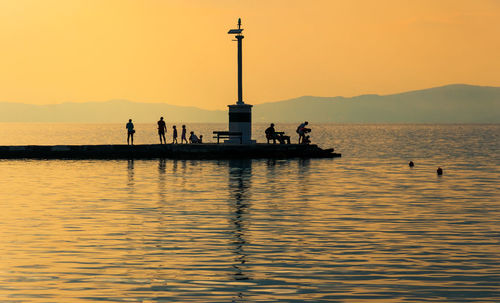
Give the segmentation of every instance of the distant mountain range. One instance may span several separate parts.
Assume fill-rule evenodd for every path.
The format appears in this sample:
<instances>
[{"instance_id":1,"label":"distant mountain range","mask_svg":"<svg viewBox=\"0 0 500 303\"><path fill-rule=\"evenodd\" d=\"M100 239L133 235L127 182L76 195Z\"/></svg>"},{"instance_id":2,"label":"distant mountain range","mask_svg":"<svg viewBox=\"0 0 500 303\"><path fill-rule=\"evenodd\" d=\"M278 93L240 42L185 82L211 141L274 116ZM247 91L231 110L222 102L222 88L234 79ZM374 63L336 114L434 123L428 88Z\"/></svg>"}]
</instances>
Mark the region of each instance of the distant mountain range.
<instances>
[{"instance_id":1,"label":"distant mountain range","mask_svg":"<svg viewBox=\"0 0 500 303\"><path fill-rule=\"evenodd\" d=\"M457 84L390 95L365 95L347 98L343 97L325 97L305 96L288 100L259 104L254 106L253 115L253 122L295 122L307 120L315 122L362 123L500 123L500 87L489 87ZM143 103L124 100L115 100L104 102L67 103L48 105L36 105L0 102L0 122L124 122L130 117L136 122L147 122L156 121L160 115L164 115L168 121L181 122L227 122L227 111L219 110L206 110L194 107L177 106L161 103Z\"/></svg>"},{"instance_id":2,"label":"distant mountain range","mask_svg":"<svg viewBox=\"0 0 500 303\"><path fill-rule=\"evenodd\" d=\"M0 122L78 122L87 123L126 122L130 117L136 122L156 122L162 114L168 121L203 122L218 122L225 121L227 114L223 111L213 111L192 107L178 106L161 103L147 103L133 102L125 100L114 100L103 102L67 103L47 105L34 105L15 103L0 103Z\"/></svg>"}]
</instances>

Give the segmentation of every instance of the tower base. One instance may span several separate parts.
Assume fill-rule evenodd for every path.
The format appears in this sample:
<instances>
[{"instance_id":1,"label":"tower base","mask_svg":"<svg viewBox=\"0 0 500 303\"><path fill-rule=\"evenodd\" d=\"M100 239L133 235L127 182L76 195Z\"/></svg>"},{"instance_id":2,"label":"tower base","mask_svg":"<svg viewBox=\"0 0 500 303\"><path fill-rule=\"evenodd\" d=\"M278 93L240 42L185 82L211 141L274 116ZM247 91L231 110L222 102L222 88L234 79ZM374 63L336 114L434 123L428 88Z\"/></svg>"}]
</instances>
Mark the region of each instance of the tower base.
<instances>
[{"instance_id":1,"label":"tower base","mask_svg":"<svg viewBox=\"0 0 500 303\"><path fill-rule=\"evenodd\" d=\"M229 132L242 132L242 144L253 144L257 142L251 138L252 134L252 124L251 113L253 105L245 104L244 103L240 104L228 105L229 109ZM237 139L231 139L223 141L226 143L232 143L239 144L241 140Z\"/></svg>"}]
</instances>

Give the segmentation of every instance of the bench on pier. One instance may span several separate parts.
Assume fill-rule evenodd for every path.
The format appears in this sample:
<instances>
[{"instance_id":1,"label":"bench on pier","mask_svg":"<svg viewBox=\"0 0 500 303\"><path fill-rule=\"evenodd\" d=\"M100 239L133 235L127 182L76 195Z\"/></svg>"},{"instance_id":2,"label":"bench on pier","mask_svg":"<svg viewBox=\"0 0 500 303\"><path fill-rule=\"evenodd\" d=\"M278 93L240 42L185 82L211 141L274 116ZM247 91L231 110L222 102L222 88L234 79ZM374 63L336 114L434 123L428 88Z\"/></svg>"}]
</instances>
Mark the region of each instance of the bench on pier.
<instances>
[{"instance_id":1,"label":"bench on pier","mask_svg":"<svg viewBox=\"0 0 500 303\"><path fill-rule=\"evenodd\" d=\"M222 131L213 131L213 135L217 135L212 138L217 138L217 144L219 144L219 141L221 138L224 139L239 138L240 142L241 145L242 143L242 132L238 132Z\"/></svg>"}]
</instances>

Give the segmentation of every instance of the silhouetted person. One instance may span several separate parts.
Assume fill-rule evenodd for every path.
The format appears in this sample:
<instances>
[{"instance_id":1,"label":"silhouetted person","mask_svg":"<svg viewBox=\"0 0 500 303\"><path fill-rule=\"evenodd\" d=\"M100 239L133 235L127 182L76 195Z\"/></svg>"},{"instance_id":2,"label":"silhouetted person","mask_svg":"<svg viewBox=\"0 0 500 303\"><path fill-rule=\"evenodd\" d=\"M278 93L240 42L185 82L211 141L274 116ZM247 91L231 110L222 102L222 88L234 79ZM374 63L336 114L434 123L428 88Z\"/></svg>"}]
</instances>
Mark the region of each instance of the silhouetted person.
<instances>
[{"instance_id":1,"label":"silhouetted person","mask_svg":"<svg viewBox=\"0 0 500 303\"><path fill-rule=\"evenodd\" d=\"M441 167L438 167L437 171L437 175L443 175L443 171Z\"/></svg>"},{"instance_id":2,"label":"silhouetted person","mask_svg":"<svg viewBox=\"0 0 500 303\"><path fill-rule=\"evenodd\" d=\"M306 120L304 123L300 124L297 128L296 132L299 134L299 138L298 143L300 144L302 139L304 138L305 134L306 133L312 131L309 129L305 127L309 124L308 123Z\"/></svg>"},{"instance_id":3,"label":"silhouetted person","mask_svg":"<svg viewBox=\"0 0 500 303\"><path fill-rule=\"evenodd\" d=\"M163 117L162 116L158 122L157 121L158 127L158 133L160 140L160 144L162 144L162 141L165 145L166 144L165 133L166 129L166 125ZM163 137L163 141L162 140Z\"/></svg>"},{"instance_id":4,"label":"silhouetted person","mask_svg":"<svg viewBox=\"0 0 500 303\"><path fill-rule=\"evenodd\" d=\"M181 140L181 144L183 144L185 140L186 143L188 143L188 140L186 138L186 126L184 125L182 125Z\"/></svg>"},{"instance_id":5,"label":"silhouetted person","mask_svg":"<svg viewBox=\"0 0 500 303\"><path fill-rule=\"evenodd\" d=\"M412 161L409 162L409 167L414 167L414 162Z\"/></svg>"},{"instance_id":6,"label":"silhouetted person","mask_svg":"<svg viewBox=\"0 0 500 303\"><path fill-rule=\"evenodd\" d=\"M177 136L178 136L176 127L177 126L173 125L173 139L172 144L176 143L175 144L179 143L177 141Z\"/></svg>"},{"instance_id":7,"label":"silhouetted person","mask_svg":"<svg viewBox=\"0 0 500 303\"><path fill-rule=\"evenodd\" d=\"M203 143L203 135L200 135L198 142L198 143L202 144L200 143Z\"/></svg>"},{"instance_id":8,"label":"silhouetted person","mask_svg":"<svg viewBox=\"0 0 500 303\"><path fill-rule=\"evenodd\" d=\"M265 131L267 142L269 144L271 139L272 141L273 139L273 144L277 143L276 142L276 137L274 125L272 122L270 125Z\"/></svg>"},{"instance_id":9,"label":"silhouetted person","mask_svg":"<svg viewBox=\"0 0 500 303\"><path fill-rule=\"evenodd\" d=\"M129 119L129 121L126 125L127 133L127 144L130 145L130 144L133 145L133 137L135 132L134 125L132 122L132 119Z\"/></svg>"},{"instance_id":10,"label":"silhouetted person","mask_svg":"<svg viewBox=\"0 0 500 303\"><path fill-rule=\"evenodd\" d=\"M305 135L302 139L301 144L303 144L307 145L311 143L310 137L308 134L306 137Z\"/></svg>"},{"instance_id":11,"label":"silhouetted person","mask_svg":"<svg viewBox=\"0 0 500 303\"><path fill-rule=\"evenodd\" d=\"M199 138L195 135L193 131L190 132L189 142L193 144L198 143L199 143Z\"/></svg>"}]
</instances>

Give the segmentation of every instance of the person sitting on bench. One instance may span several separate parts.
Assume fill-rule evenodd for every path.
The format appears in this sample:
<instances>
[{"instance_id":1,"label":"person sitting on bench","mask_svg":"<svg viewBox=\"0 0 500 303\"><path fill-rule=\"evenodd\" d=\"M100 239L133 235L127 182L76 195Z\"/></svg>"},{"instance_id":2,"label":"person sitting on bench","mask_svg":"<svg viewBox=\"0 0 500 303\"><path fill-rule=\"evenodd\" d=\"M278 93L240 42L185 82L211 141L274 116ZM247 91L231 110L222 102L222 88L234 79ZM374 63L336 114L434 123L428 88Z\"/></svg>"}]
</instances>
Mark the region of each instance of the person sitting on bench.
<instances>
[{"instance_id":1,"label":"person sitting on bench","mask_svg":"<svg viewBox=\"0 0 500 303\"><path fill-rule=\"evenodd\" d=\"M271 139L272 141L273 139L273 144L275 144L277 139L280 143L281 144L286 144L284 143L290 144L290 136L288 136L284 135L284 132L276 132L273 123L271 123L270 127L268 127L265 131L267 142L269 144Z\"/></svg>"},{"instance_id":2,"label":"person sitting on bench","mask_svg":"<svg viewBox=\"0 0 500 303\"><path fill-rule=\"evenodd\" d=\"M267 142L269 144L271 139L272 141L273 139L273 144L276 144L276 140L277 138L275 130L274 125L272 122L270 125L265 131Z\"/></svg>"}]
</instances>

